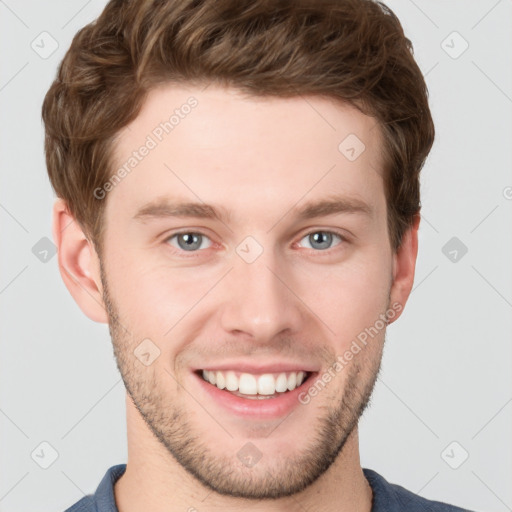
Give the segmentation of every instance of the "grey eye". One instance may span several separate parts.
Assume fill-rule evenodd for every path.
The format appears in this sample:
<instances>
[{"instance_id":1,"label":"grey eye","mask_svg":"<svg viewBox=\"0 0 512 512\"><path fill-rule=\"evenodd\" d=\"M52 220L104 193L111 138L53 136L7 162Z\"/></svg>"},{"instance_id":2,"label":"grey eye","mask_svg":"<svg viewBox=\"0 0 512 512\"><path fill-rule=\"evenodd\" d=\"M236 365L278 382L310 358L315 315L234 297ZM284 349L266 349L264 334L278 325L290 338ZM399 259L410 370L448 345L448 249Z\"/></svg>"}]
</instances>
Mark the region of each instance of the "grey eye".
<instances>
[{"instance_id":1,"label":"grey eye","mask_svg":"<svg viewBox=\"0 0 512 512\"><path fill-rule=\"evenodd\" d=\"M200 233L188 232L181 232L169 237L168 242L175 247L182 250L190 252L200 249L208 248L209 244L207 247L202 247L204 241L209 239L204 235ZM178 246L173 244L174 238L177 242Z\"/></svg>"},{"instance_id":2,"label":"grey eye","mask_svg":"<svg viewBox=\"0 0 512 512\"><path fill-rule=\"evenodd\" d=\"M307 240L310 245L310 248L321 250L325 250L331 248L333 237L337 237L341 242L342 237L338 234L327 231L317 231L309 234L305 236L302 240Z\"/></svg>"}]
</instances>

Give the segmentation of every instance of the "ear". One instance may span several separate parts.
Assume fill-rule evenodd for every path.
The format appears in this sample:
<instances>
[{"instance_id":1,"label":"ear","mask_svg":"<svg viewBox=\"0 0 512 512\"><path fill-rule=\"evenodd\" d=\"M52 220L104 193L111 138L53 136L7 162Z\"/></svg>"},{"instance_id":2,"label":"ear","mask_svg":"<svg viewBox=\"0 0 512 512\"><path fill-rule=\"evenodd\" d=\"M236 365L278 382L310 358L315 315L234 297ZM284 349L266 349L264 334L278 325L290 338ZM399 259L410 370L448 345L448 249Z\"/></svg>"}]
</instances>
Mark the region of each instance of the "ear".
<instances>
[{"instance_id":1,"label":"ear","mask_svg":"<svg viewBox=\"0 0 512 512\"><path fill-rule=\"evenodd\" d=\"M99 259L93 244L88 240L79 224L71 214L64 199L58 198L55 202L53 208L53 220L52 229L54 241L57 247L59 271L67 288L78 305L85 314L94 321L102 323L108 323L108 317L104 305L99 266Z\"/></svg>"},{"instance_id":2,"label":"ear","mask_svg":"<svg viewBox=\"0 0 512 512\"><path fill-rule=\"evenodd\" d=\"M421 215L417 213L414 218L412 224L403 235L401 245L393 256L393 280L390 293L390 304L400 303L401 308L393 318L389 320L389 324L393 323L402 313L409 296L411 292L414 280L415 270L418 248L418 232Z\"/></svg>"}]
</instances>

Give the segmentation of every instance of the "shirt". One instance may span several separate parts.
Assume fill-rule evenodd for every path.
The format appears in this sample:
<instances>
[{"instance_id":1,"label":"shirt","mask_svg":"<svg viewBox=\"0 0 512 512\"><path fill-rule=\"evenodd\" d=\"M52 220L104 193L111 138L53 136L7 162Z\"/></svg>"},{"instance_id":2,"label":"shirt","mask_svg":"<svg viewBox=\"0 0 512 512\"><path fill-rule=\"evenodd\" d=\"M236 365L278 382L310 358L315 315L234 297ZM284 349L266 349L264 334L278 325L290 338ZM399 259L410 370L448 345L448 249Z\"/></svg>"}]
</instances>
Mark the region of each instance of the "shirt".
<instances>
[{"instance_id":1,"label":"shirt","mask_svg":"<svg viewBox=\"0 0 512 512\"><path fill-rule=\"evenodd\" d=\"M374 470L363 468L363 472L373 491L373 500L371 512L472 512L440 501L432 501L415 494L399 485L390 483ZM108 469L94 494L85 496L64 512L119 512L115 503L114 490L114 484L125 472L126 464L119 464Z\"/></svg>"}]
</instances>

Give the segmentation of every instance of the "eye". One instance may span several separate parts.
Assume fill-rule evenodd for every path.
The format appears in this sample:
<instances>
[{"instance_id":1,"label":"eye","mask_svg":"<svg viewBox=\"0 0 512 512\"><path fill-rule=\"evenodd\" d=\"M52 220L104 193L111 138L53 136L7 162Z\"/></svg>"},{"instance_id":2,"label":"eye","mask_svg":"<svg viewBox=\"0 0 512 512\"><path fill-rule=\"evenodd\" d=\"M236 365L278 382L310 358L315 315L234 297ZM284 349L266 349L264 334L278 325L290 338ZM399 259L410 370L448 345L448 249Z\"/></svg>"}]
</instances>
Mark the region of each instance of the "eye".
<instances>
[{"instance_id":1,"label":"eye","mask_svg":"<svg viewBox=\"0 0 512 512\"><path fill-rule=\"evenodd\" d=\"M196 253L202 250L210 248L212 243L208 236L198 232L191 232L182 232L176 233L167 238L165 242L169 244L176 249L191 253ZM309 233L301 239L301 243L304 239L309 244L309 248L314 249L318 252L325 251L347 240L344 236L338 233L330 231L317 230ZM333 242L336 237L340 241L333 246Z\"/></svg>"},{"instance_id":2,"label":"eye","mask_svg":"<svg viewBox=\"0 0 512 512\"><path fill-rule=\"evenodd\" d=\"M211 243L206 247L202 246L205 240L209 240L207 236L200 233L192 232L181 232L173 235L166 239L166 242L168 242L174 247L181 250L189 252L195 252L199 249L205 249L210 247ZM173 244L175 238L177 245Z\"/></svg>"},{"instance_id":3,"label":"eye","mask_svg":"<svg viewBox=\"0 0 512 512\"><path fill-rule=\"evenodd\" d=\"M306 240L310 244L310 248L315 249L322 251L331 248L333 237L337 237L341 241L337 245L343 241L347 240L343 236L337 233L329 231L314 231L305 236L302 240Z\"/></svg>"}]
</instances>

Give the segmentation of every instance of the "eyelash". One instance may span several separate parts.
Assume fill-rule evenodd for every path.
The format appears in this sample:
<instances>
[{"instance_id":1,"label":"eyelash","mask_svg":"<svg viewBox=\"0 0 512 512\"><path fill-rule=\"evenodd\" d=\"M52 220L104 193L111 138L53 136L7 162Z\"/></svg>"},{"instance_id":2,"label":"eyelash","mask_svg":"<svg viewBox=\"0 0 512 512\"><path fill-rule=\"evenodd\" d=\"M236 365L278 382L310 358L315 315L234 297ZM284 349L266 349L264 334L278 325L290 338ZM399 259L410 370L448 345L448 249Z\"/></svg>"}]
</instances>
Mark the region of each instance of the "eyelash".
<instances>
[{"instance_id":1,"label":"eyelash","mask_svg":"<svg viewBox=\"0 0 512 512\"><path fill-rule=\"evenodd\" d=\"M168 244L172 251L174 253L186 258L190 258L199 257L206 249L199 249L195 251L185 251L172 246L169 243L170 240L182 234L192 234L201 236L209 239L209 236L199 231L193 231L189 230L187 231L180 231L172 234L164 239L164 243ZM316 253L325 254L330 254L331 250L340 245L349 241L346 236L335 230L328 230L316 229L306 233L301 237L299 241L310 235L317 233L331 234L340 238L340 243L328 249L322 250L308 249Z\"/></svg>"}]
</instances>

